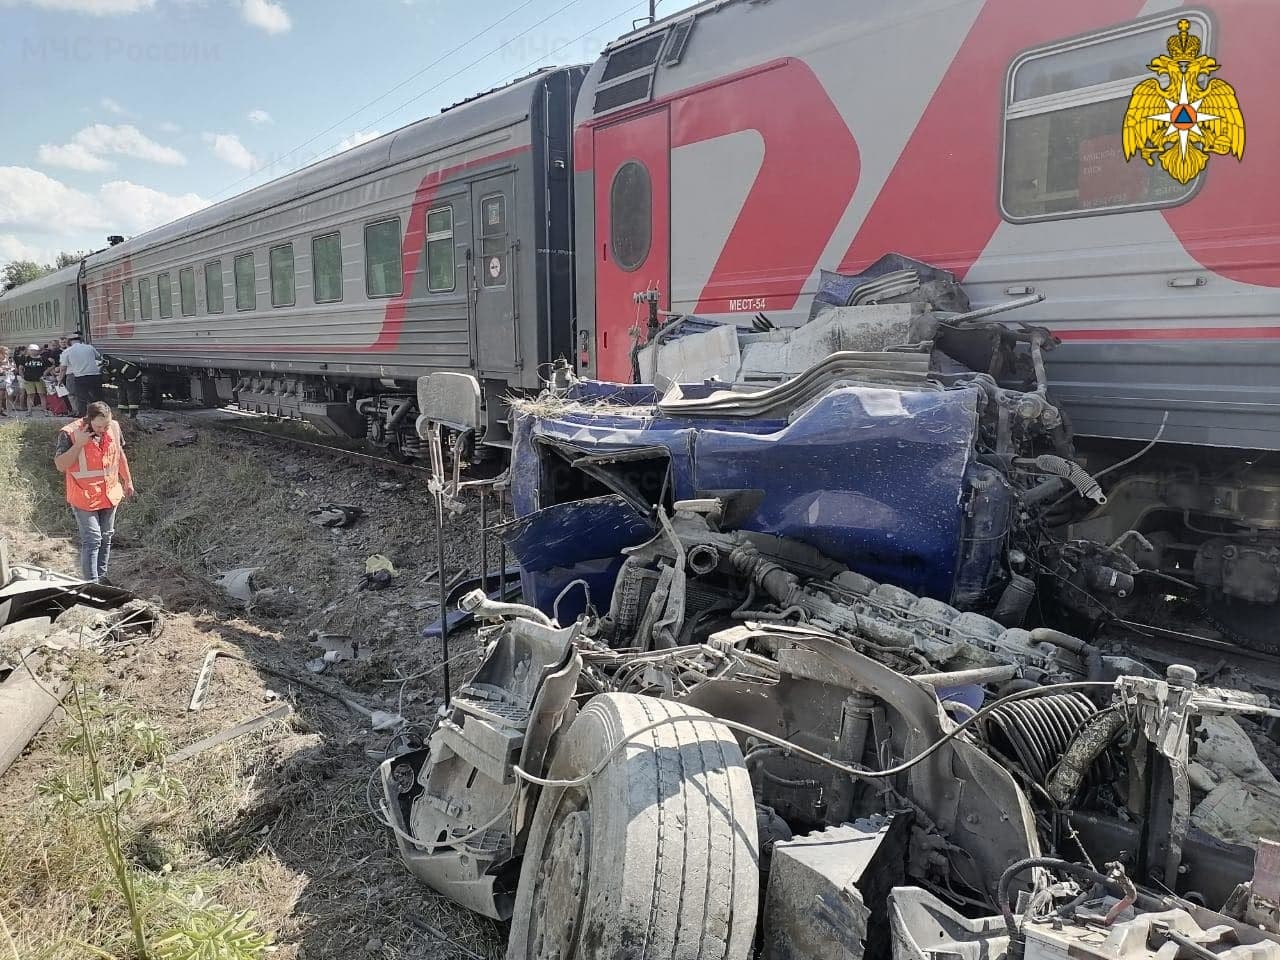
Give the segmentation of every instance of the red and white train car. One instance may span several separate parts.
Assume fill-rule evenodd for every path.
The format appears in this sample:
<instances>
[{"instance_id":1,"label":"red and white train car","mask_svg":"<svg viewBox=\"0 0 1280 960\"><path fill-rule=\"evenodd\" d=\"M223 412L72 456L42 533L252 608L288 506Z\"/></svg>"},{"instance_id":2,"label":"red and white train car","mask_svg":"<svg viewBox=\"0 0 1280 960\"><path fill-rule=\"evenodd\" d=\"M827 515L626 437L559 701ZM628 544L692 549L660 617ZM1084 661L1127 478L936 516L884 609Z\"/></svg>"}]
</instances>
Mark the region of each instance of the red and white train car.
<instances>
[{"instance_id":1,"label":"red and white train car","mask_svg":"<svg viewBox=\"0 0 1280 960\"><path fill-rule=\"evenodd\" d=\"M628 377L634 292L656 287L664 310L719 317L764 310L774 321L805 318L822 268L855 273L891 250L954 271L979 306L1035 291L1048 299L1017 318L1051 326L1067 344L1053 359L1058 396L1072 408L1082 433L1149 440L1169 409L1165 440L1249 448L1280 443L1280 197L1270 183L1280 127L1266 94L1280 9L1272 0L1214 0L1192 7L1165 0L776 0L766 3L716 0L619 40L593 65L578 100L575 139L580 336L589 372L606 380ZM1249 132L1246 158L1214 157L1204 175L1184 186L1157 167L1123 159L1121 131L1129 96L1184 17L1240 95Z\"/></svg>"},{"instance_id":2,"label":"red and white train car","mask_svg":"<svg viewBox=\"0 0 1280 960\"><path fill-rule=\"evenodd\" d=\"M578 310L575 342L583 372L602 379L629 379L636 292L657 289L662 310L723 318L763 311L777 324L804 322L824 268L854 274L891 251L953 271L978 307L1038 292L1046 299L1015 318L1049 327L1064 341L1049 359L1055 397L1071 414L1087 464L1097 470L1159 434L1164 444L1108 479L1110 503L1094 516L1076 519L1067 535L1109 543L1131 528L1144 534L1138 562L1194 580L1218 598L1274 603L1280 598L1280 473L1258 452L1280 450L1280 196L1271 181L1280 146L1280 119L1267 93L1280 21L1276 0L894 0L712 0L617 40L590 70L576 103L575 144ZM1238 98L1248 136L1242 157L1213 155L1205 171L1186 184L1124 152L1122 134L1130 98L1184 21Z\"/></svg>"}]
</instances>

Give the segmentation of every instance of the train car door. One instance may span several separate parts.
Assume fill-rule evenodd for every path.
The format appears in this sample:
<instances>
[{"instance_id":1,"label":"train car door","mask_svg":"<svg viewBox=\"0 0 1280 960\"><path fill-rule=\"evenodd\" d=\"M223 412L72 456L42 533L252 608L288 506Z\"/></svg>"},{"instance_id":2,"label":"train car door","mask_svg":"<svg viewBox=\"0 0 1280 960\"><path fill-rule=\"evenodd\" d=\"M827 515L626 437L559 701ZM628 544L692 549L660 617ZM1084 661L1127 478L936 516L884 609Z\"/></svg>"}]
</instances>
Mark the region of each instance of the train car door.
<instances>
[{"instance_id":1,"label":"train car door","mask_svg":"<svg viewBox=\"0 0 1280 960\"><path fill-rule=\"evenodd\" d=\"M595 130L594 139L596 235L596 376L603 380L631 382L631 328L647 315L647 308L637 307L633 295L652 288L659 292L659 309L670 309L670 135L668 111L666 107Z\"/></svg>"},{"instance_id":2,"label":"train car door","mask_svg":"<svg viewBox=\"0 0 1280 960\"><path fill-rule=\"evenodd\" d=\"M473 225L473 254L471 266L471 287L478 368L482 374L512 373L521 367L519 346L516 253L517 242L511 224L515 208L515 175L508 173L473 183L471 189Z\"/></svg>"}]
</instances>

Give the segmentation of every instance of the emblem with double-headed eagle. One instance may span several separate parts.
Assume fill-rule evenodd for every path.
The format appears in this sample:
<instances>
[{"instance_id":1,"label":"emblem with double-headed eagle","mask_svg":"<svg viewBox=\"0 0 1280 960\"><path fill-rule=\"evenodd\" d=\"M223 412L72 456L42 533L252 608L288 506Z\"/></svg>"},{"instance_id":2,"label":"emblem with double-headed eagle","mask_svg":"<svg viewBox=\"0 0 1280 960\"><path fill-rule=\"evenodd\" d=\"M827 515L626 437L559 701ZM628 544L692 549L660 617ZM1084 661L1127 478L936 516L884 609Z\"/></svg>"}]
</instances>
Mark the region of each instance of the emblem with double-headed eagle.
<instances>
[{"instance_id":1,"label":"emblem with double-headed eagle","mask_svg":"<svg viewBox=\"0 0 1280 960\"><path fill-rule=\"evenodd\" d=\"M1210 75L1221 67L1211 56L1202 55L1200 38L1190 33L1191 23L1185 19L1178 21L1178 33L1168 39L1167 52L1154 58L1147 68L1158 75L1140 82L1134 90L1123 123L1123 149L1126 161L1140 153L1149 166L1158 160L1165 171L1185 185L1206 169L1210 155L1233 155L1242 161L1245 147L1245 123L1234 87Z\"/></svg>"}]
</instances>

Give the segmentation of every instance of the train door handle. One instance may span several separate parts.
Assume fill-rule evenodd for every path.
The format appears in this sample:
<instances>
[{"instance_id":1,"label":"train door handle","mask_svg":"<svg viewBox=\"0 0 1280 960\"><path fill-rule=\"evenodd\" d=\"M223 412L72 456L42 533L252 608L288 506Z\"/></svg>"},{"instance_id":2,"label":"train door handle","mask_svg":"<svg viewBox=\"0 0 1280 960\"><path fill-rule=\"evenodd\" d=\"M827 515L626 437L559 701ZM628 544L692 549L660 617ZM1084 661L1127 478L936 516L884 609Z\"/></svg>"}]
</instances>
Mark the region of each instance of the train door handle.
<instances>
[{"instance_id":1,"label":"train door handle","mask_svg":"<svg viewBox=\"0 0 1280 960\"><path fill-rule=\"evenodd\" d=\"M1194 277L1176 277L1169 280L1167 285L1171 288L1195 288L1207 285L1208 279L1204 276L1196 276Z\"/></svg>"},{"instance_id":2,"label":"train door handle","mask_svg":"<svg viewBox=\"0 0 1280 960\"><path fill-rule=\"evenodd\" d=\"M602 244L601 250L602 250L601 258L601 262L607 262L608 259L607 254L607 244Z\"/></svg>"}]
</instances>

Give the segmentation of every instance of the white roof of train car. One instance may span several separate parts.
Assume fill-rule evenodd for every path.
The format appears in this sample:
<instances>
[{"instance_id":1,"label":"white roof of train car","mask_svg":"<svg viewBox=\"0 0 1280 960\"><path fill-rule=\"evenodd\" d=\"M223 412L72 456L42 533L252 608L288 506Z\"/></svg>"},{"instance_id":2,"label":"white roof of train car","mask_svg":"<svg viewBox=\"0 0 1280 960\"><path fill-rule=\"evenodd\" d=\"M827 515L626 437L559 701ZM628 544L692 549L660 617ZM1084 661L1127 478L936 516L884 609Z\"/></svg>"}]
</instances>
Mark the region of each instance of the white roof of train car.
<instances>
[{"instance_id":1,"label":"white roof of train car","mask_svg":"<svg viewBox=\"0 0 1280 960\"><path fill-rule=\"evenodd\" d=\"M55 271L45 276L12 289L0 296L0 301L6 301L10 306L14 300L61 285L75 283L80 269L78 262Z\"/></svg>"}]
</instances>

